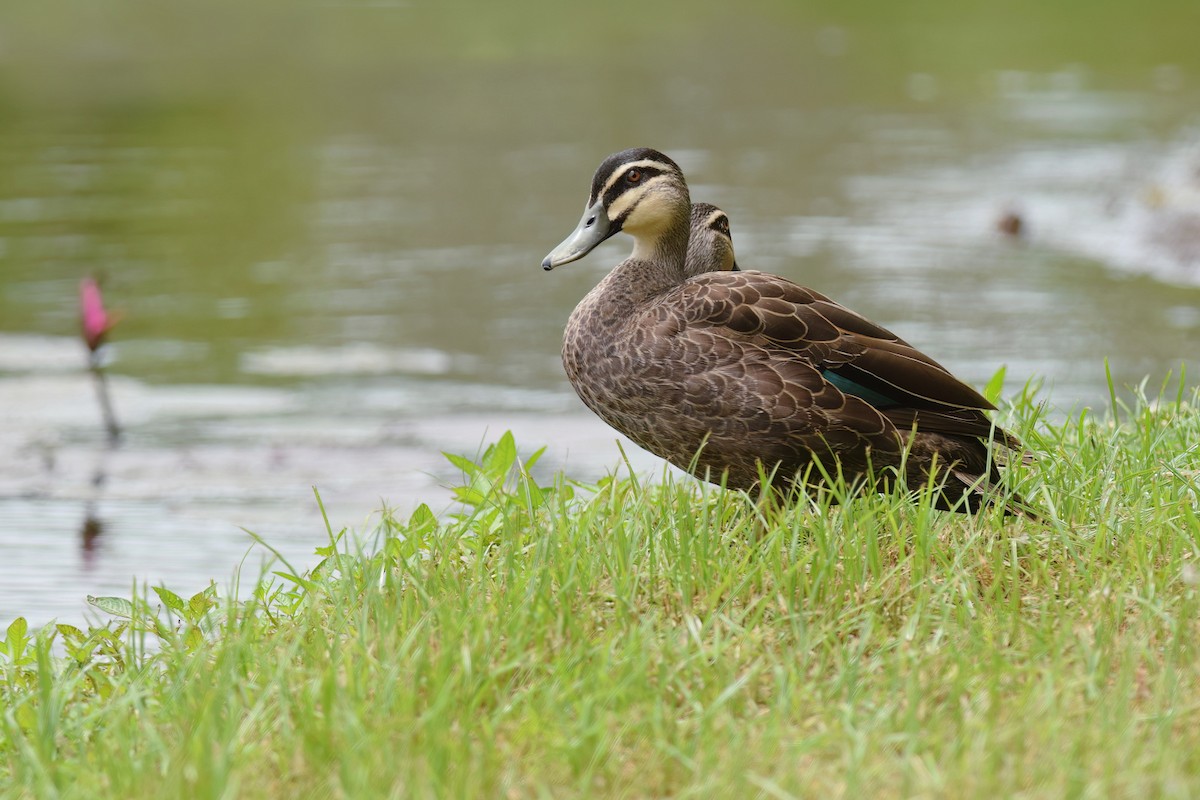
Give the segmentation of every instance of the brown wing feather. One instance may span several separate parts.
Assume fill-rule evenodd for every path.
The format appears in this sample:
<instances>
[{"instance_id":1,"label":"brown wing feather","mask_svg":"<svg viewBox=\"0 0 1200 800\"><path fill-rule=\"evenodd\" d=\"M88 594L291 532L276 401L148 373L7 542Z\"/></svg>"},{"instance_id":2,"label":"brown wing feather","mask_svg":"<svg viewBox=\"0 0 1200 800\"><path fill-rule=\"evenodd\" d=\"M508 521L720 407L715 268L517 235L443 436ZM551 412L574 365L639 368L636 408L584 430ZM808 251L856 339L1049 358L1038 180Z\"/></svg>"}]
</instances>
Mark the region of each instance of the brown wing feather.
<instances>
[{"instance_id":1,"label":"brown wing feather","mask_svg":"<svg viewBox=\"0 0 1200 800\"><path fill-rule=\"evenodd\" d=\"M840 329L844 331L861 335L869 338L890 341L908 347L908 343L889 330L878 325L823 295L810 289L803 290L814 298L810 305L814 310Z\"/></svg>"},{"instance_id":2,"label":"brown wing feather","mask_svg":"<svg viewBox=\"0 0 1200 800\"><path fill-rule=\"evenodd\" d=\"M924 432L955 436L964 436L994 441L1014 450L1022 450L1023 446L1020 441L995 423L980 411L975 409L964 409L953 411L939 411L901 407L880 410L882 414L900 430L910 431L916 428Z\"/></svg>"},{"instance_id":3,"label":"brown wing feather","mask_svg":"<svg viewBox=\"0 0 1200 800\"><path fill-rule=\"evenodd\" d=\"M994 409L993 405L942 366L897 336L822 295L774 275L751 271L735 273L713 273L692 284L693 289L709 295L713 301L695 306L705 316L704 323L728 328L733 334L753 338L769 348L785 350L821 370L832 370L901 404L932 410L971 409Z\"/></svg>"},{"instance_id":4,"label":"brown wing feather","mask_svg":"<svg viewBox=\"0 0 1200 800\"><path fill-rule=\"evenodd\" d=\"M853 334L849 337L861 349L856 357L837 371L869 388L902 402L921 408L942 409L949 407L993 410L994 406L975 390L956 378L942 366L911 346L895 341L872 339Z\"/></svg>"}]
</instances>

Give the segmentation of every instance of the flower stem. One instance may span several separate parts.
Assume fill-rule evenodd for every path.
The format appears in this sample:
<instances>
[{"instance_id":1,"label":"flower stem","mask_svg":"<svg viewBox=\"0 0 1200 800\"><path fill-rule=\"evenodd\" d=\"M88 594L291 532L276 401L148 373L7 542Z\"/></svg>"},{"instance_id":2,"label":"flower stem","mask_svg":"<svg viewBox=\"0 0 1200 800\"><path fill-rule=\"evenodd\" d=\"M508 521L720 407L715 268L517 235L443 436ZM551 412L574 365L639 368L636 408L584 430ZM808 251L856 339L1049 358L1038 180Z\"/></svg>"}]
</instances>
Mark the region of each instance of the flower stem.
<instances>
[{"instance_id":1,"label":"flower stem","mask_svg":"<svg viewBox=\"0 0 1200 800\"><path fill-rule=\"evenodd\" d=\"M120 437L120 430L112 403L105 374L94 350L89 355L89 369L93 377L98 400L100 405L103 419L110 444L116 444Z\"/></svg>"}]
</instances>

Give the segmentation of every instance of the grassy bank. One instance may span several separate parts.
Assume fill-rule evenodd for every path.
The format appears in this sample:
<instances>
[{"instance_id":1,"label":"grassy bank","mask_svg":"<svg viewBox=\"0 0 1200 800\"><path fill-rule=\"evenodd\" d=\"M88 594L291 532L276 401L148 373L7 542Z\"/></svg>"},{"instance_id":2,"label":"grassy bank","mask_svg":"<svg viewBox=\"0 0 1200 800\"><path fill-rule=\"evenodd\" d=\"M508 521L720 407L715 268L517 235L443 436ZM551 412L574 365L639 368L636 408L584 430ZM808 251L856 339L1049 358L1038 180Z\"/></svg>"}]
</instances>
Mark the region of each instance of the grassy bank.
<instances>
[{"instance_id":1,"label":"grassy bank","mask_svg":"<svg viewBox=\"0 0 1200 800\"><path fill-rule=\"evenodd\" d=\"M188 600L164 591L136 601L98 600L114 617L110 626L85 632L63 626L28 633L15 623L1 649L0 794L10 797L993 797L1189 797L1200 793L1200 634L1199 409L1176 399L1123 410L1117 422L1080 414L1064 422L1047 422L1028 399L1017 402L1013 427L1041 457L1036 465L1013 472L1013 487L1048 511L1048 523L989 515L977 520L930 510L928 498L862 497L832 506L827 498L765 517L743 496L672 480L652 485L618 477L594 486L540 485L520 467L508 436L478 460L462 460L464 514L438 520L424 507L404 521L388 517L361 547L336 536L321 567L302 577L281 566L241 604L204 593Z\"/></svg>"}]
</instances>

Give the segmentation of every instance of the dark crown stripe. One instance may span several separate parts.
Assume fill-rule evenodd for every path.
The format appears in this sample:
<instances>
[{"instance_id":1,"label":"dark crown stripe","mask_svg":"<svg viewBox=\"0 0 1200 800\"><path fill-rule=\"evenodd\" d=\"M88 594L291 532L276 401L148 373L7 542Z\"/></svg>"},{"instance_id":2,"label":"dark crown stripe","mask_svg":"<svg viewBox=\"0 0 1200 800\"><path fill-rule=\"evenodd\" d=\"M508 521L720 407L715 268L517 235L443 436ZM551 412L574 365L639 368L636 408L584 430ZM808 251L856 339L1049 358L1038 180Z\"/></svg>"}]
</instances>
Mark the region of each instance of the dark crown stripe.
<instances>
[{"instance_id":1,"label":"dark crown stripe","mask_svg":"<svg viewBox=\"0 0 1200 800\"><path fill-rule=\"evenodd\" d=\"M635 168L642 170L648 175L660 175L666 173L672 173L676 175L682 180L682 176L678 168L668 159L663 158L641 157L607 161L594 177L589 203L594 203L598 197L607 196L610 189L614 186L622 184L624 176L630 169Z\"/></svg>"},{"instance_id":2,"label":"dark crown stripe","mask_svg":"<svg viewBox=\"0 0 1200 800\"><path fill-rule=\"evenodd\" d=\"M670 171L683 176L677 164L667 156L658 151L648 148L635 148L609 155L601 164L594 175L589 200L593 204L596 199L605 193L606 187L610 186L622 171L632 166L653 166L663 171Z\"/></svg>"}]
</instances>

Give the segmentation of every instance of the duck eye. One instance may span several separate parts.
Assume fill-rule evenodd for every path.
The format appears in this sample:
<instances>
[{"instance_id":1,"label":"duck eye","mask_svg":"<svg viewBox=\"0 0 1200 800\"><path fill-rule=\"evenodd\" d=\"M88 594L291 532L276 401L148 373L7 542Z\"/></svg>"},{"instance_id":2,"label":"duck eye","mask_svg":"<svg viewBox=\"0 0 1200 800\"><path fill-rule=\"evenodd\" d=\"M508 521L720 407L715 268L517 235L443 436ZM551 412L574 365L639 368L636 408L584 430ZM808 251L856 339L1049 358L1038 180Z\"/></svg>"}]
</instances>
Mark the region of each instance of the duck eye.
<instances>
[{"instance_id":1,"label":"duck eye","mask_svg":"<svg viewBox=\"0 0 1200 800\"><path fill-rule=\"evenodd\" d=\"M626 179L629 183L634 184L638 183L642 178L642 172L635 168L629 170L626 176Z\"/></svg>"}]
</instances>

